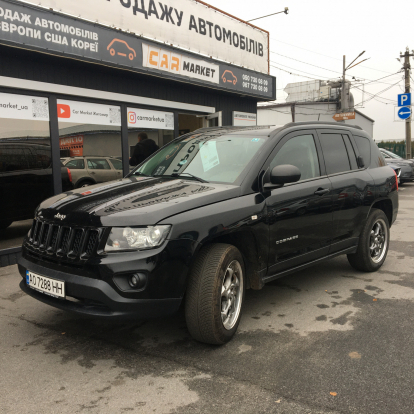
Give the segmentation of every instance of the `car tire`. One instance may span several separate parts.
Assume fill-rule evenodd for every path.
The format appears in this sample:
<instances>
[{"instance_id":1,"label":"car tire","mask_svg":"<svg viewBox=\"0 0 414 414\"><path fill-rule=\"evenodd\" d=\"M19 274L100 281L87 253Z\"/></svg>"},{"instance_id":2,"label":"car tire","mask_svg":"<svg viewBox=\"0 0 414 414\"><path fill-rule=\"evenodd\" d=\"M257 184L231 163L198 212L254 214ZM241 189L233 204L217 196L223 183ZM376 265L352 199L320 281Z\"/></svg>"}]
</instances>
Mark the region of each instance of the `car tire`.
<instances>
[{"instance_id":1,"label":"car tire","mask_svg":"<svg viewBox=\"0 0 414 414\"><path fill-rule=\"evenodd\" d=\"M229 341L234 335L237 330L240 321L245 289L245 274L243 258L239 250L232 245L219 243L207 246L200 251L194 262L190 275L186 294L185 315L188 329L192 337L198 341L210 344L220 345Z\"/></svg>"},{"instance_id":2,"label":"car tire","mask_svg":"<svg viewBox=\"0 0 414 414\"><path fill-rule=\"evenodd\" d=\"M80 188L87 187L94 184L92 181L88 180L84 180L76 184L76 188Z\"/></svg>"},{"instance_id":3,"label":"car tire","mask_svg":"<svg viewBox=\"0 0 414 414\"><path fill-rule=\"evenodd\" d=\"M1 220L0 223L0 230L4 230L8 228L13 222L14 221L6 220Z\"/></svg>"},{"instance_id":4,"label":"car tire","mask_svg":"<svg viewBox=\"0 0 414 414\"><path fill-rule=\"evenodd\" d=\"M356 269L367 272L373 272L379 269L383 264L386 258L389 246L389 237L390 235L388 219L383 211L378 209L373 209L366 222L361 234L356 254L349 254L347 255L349 263Z\"/></svg>"}]
</instances>

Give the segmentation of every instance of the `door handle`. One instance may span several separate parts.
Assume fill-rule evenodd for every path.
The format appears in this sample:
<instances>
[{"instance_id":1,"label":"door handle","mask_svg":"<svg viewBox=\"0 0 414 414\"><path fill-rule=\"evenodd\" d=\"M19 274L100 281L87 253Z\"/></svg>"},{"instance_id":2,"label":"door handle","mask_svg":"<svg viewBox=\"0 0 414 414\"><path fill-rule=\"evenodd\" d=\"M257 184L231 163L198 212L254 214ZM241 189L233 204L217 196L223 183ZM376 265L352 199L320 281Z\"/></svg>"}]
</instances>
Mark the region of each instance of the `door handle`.
<instances>
[{"instance_id":1,"label":"door handle","mask_svg":"<svg viewBox=\"0 0 414 414\"><path fill-rule=\"evenodd\" d=\"M320 188L313 193L316 195L317 195L321 196L330 192L330 191L331 190L327 189Z\"/></svg>"}]
</instances>

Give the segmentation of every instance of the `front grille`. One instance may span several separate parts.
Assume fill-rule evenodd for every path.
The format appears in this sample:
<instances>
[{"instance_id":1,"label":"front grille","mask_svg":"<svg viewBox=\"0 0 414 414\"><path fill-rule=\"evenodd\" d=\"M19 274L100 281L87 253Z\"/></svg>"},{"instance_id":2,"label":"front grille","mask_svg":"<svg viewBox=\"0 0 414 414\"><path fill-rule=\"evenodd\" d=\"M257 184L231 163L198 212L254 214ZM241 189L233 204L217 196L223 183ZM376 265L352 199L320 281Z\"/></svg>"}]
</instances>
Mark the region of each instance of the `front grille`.
<instances>
[{"instance_id":1,"label":"front grille","mask_svg":"<svg viewBox=\"0 0 414 414\"><path fill-rule=\"evenodd\" d=\"M59 260L66 260L72 262L78 260L85 260L92 256L96 251L99 240L102 233L102 229L61 226L51 223L47 223L38 219L35 219L29 234L28 243L29 246L38 250L39 254L47 253L50 259Z\"/></svg>"}]
</instances>

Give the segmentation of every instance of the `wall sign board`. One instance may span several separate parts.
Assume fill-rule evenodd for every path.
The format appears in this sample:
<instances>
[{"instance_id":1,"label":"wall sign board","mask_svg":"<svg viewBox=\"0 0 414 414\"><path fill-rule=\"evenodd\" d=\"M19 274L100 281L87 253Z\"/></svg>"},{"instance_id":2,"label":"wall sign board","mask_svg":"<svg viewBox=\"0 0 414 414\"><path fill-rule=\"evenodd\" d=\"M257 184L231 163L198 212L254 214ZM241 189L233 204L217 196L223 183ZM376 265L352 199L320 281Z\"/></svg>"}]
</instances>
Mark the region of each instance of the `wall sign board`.
<instances>
[{"instance_id":1,"label":"wall sign board","mask_svg":"<svg viewBox=\"0 0 414 414\"><path fill-rule=\"evenodd\" d=\"M84 102L64 100L57 100L57 113L59 122L64 122L86 124L117 126L121 126L121 118L120 107Z\"/></svg>"},{"instance_id":2,"label":"wall sign board","mask_svg":"<svg viewBox=\"0 0 414 414\"><path fill-rule=\"evenodd\" d=\"M148 110L133 108L127 108L128 116L128 127L141 128L147 128L169 130L174 130L174 113L170 112L164 112L160 111Z\"/></svg>"},{"instance_id":3,"label":"wall sign board","mask_svg":"<svg viewBox=\"0 0 414 414\"><path fill-rule=\"evenodd\" d=\"M233 111L233 126L252 126L257 125L257 114L255 113L247 113L243 112Z\"/></svg>"},{"instance_id":4,"label":"wall sign board","mask_svg":"<svg viewBox=\"0 0 414 414\"><path fill-rule=\"evenodd\" d=\"M27 120L40 120L49 121L49 114L48 99L46 98L12 94L0 93L0 118L18 119Z\"/></svg>"},{"instance_id":5,"label":"wall sign board","mask_svg":"<svg viewBox=\"0 0 414 414\"><path fill-rule=\"evenodd\" d=\"M136 36L40 8L22 3L0 0L0 43L22 47L96 63L153 75L248 96L271 100L275 100L275 78L267 74L253 71L197 55L148 40L144 40ZM82 2L74 1L64 1L65 5L83 8L83 4L95 3L97 0L83 0ZM93 7L94 12L109 5L119 7L120 1L99 1L99 7ZM60 0L50 0L51 7L56 7ZM190 0L177 0L180 4ZM50 1L42 0L42 6Z\"/></svg>"},{"instance_id":6,"label":"wall sign board","mask_svg":"<svg viewBox=\"0 0 414 414\"><path fill-rule=\"evenodd\" d=\"M219 59L263 73L268 73L268 44L269 36L267 32L230 16L200 2L192 0L169 0L160 2L153 0L84 0L80 1L56 0L47 0L35 1L31 0L33 4L40 4L45 7L105 25L117 27L124 31L128 31L198 53Z\"/></svg>"}]
</instances>

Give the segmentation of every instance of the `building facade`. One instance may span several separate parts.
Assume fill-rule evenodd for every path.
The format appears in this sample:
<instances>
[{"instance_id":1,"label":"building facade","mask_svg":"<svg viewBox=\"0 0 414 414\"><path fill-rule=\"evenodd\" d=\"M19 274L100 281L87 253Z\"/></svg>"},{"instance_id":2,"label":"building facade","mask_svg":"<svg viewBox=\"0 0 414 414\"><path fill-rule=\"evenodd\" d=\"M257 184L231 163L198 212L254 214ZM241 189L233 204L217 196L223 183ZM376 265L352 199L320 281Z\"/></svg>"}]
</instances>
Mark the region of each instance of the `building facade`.
<instances>
[{"instance_id":1,"label":"building facade","mask_svg":"<svg viewBox=\"0 0 414 414\"><path fill-rule=\"evenodd\" d=\"M242 125L255 121L257 102L275 99L276 79L268 74L268 33L199 2L180 0L174 2L175 8L161 7L150 1L142 1L140 10L134 10L132 1L106 2L87 0L80 2L62 2L54 0L53 4L61 3L61 12L16 1L0 1L0 198L1 202L0 237L0 265L13 264L18 256L22 239L29 229L34 210L40 199L59 193L67 188L68 177L76 178L75 185L80 186L109 181L126 175L130 170L129 161L139 132L144 132L161 147L179 135L207 126ZM133 26L121 28L120 23L132 18L135 26L145 28L145 36L132 33ZM95 10L100 23L92 23L88 10ZM196 53L198 36L199 50L213 57ZM232 56L232 63L225 62L227 56ZM112 18L116 28L109 26Z\"/></svg>"}]
</instances>

